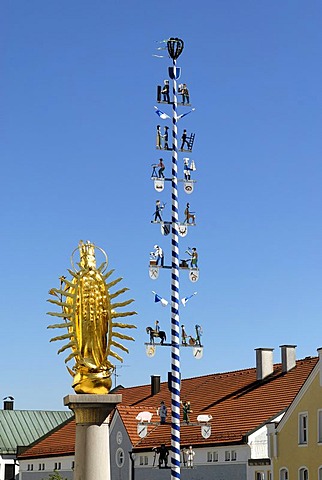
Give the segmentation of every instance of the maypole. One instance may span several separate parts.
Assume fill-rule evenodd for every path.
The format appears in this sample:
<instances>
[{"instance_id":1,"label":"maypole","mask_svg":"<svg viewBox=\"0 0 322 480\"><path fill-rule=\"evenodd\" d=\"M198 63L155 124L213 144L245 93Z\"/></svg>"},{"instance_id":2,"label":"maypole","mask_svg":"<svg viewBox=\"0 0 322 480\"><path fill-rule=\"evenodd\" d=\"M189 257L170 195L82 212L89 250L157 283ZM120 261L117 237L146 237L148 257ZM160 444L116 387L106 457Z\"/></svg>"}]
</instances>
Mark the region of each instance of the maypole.
<instances>
[{"instance_id":1,"label":"maypole","mask_svg":"<svg viewBox=\"0 0 322 480\"><path fill-rule=\"evenodd\" d=\"M179 346L180 334L179 311L179 256L178 225L179 221L178 208L178 156L177 133L177 80L180 75L180 70L176 66L176 61L183 49L183 44L182 40L176 39L171 39L167 42L168 52L173 61L173 66L169 68L169 76L172 80L173 87L172 132L172 214L171 222L172 242L171 294L171 480L180 479L180 350Z\"/></svg>"},{"instance_id":2,"label":"maypole","mask_svg":"<svg viewBox=\"0 0 322 480\"><path fill-rule=\"evenodd\" d=\"M184 220L179 221L178 180L178 151L191 153L194 141L194 134L188 135L186 130L183 130L180 149L178 146L178 131L177 124L179 120L193 111L194 109L180 115L177 114L177 106L191 107L189 93L186 84L179 85L179 91L177 87L177 82L181 74L181 69L175 64L184 47L184 42L178 38L171 38L166 41L168 53L173 65L168 68L169 77L172 83L172 95L170 91L169 80L165 80L163 88L158 85L157 98L158 103L172 105L172 145L169 147L168 136L169 127L165 126L163 132L161 125L157 126L156 149L172 153L171 170L171 179L164 176L165 164L162 157L158 163L152 165L153 169L151 177L154 183L155 190L160 194L164 189L165 181L171 181L171 221L163 221L163 213L166 203L162 203L160 199L156 200L156 206L152 223L159 223L161 227L161 233L165 236L171 232L171 265L164 265L164 250L158 245L154 246L155 251L150 253L149 275L154 281L158 278L160 269L171 269L171 343L165 343L166 333L160 330L159 321L156 321L155 328L147 327L147 332L150 336L150 342L146 344L146 352L149 357L155 356L157 346L171 346L171 375L170 379L171 391L171 480L179 480L181 465L180 434L180 409L181 403L188 406L189 402L181 402L180 395L180 347L193 347L194 358L198 359L202 357L203 349L201 342L201 325L195 325L196 336L187 335L184 325L181 325L181 340L180 342L179 291L179 270L185 270L189 272L189 278L191 282L196 282L199 277L198 258L197 249L188 247L185 251L189 256L189 260L180 260L179 253L179 236L183 237L187 235L189 227L195 226L195 213L190 211L190 204L186 203L184 214ZM193 192L195 180L191 179L191 174L196 170L194 161L186 157L183 160L183 179L179 179L183 184L184 193L189 194ZM157 113L161 120L171 120L169 115L155 107ZM166 306L168 302L154 291L155 300ZM196 292L181 300L184 305ZM142 437L147 434L147 428L138 431ZM160 337L160 343L155 343L154 337ZM182 102L178 102L177 96L182 94ZM188 425L189 422L184 417L184 423Z\"/></svg>"}]
</instances>

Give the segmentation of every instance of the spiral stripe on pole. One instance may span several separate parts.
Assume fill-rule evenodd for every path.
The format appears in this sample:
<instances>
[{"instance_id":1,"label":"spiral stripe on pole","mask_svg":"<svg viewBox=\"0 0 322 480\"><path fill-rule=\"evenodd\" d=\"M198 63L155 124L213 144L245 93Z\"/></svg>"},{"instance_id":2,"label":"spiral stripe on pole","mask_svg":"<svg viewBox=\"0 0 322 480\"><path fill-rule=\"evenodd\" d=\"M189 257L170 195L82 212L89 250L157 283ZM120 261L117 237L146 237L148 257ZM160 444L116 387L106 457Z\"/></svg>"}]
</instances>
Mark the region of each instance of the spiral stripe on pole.
<instances>
[{"instance_id":1,"label":"spiral stripe on pole","mask_svg":"<svg viewBox=\"0 0 322 480\"><path fill-rule=\"evenodd\" d=\"M178 214L177 167L178 157L177 134L177 84L175 79L173 79L173 116L172 120L173 124L172 133L172 259L171 282L171 409L172 413L171 420L171 480L176 480L180 479L180 349L179 351L180 341L179 306L179 255L178 232ZM173 60L174 68L176 62Z\"/></svg>"}]
</instances>

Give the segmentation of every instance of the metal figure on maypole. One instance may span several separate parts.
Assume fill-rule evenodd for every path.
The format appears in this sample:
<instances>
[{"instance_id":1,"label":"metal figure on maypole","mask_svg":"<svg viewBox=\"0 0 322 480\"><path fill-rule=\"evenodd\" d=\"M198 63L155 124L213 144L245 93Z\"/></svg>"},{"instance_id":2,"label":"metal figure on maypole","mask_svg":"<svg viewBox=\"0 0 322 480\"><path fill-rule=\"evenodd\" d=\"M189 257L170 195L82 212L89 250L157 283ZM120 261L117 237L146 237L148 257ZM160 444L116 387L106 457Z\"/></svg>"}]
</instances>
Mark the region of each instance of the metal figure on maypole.
<instances>
[{"instance_id":1,"label":"metal figure on maypole","mask_svg":"<svg viewBox=\"0 0 322 480\"><path fill-rule=\"evenodd\" d=\"M201 343L201 325L195 325L196 337L194 338L186 333L184 325L180 327L179 308L180 303L179 290L179 270L188 270L190 281L195 282L199 279L198 255L196 247L186 247L185 252L190 258L179 260L179 238L188 235L188 230L196 225L196 213L191 211L189 202L184 203L185 207L179 210L178 191L178 181L183 182L183 191L189 195L193 192L195 180L191 177L196 168L195 161L186 155L192 152L195 137L194 133L189 133L184 128L182 134L180 148L178 148L178 131L177 124L180 119L191 113L194 109L178 115L176 107L191 107L189 91L186 84L181 84L178 90L177 81L181 75L181 70L176 63L184 47L184 42L178 38L171 38L166 41L167 52L172 61L172 65L167 69L172 86L172 93L169 80L164 80L164 86L158 86L157 93L157 103L172 105L172 117L155 106L157 113L161 120L172 120L172 146L169 141L169 126L156 125L156 149L164 151L159 156L157 163L152 164L152 171L151 178L158 193L151 222L160 224L163 237L171 234L171 265L167 264L164 253L163 248L158 245L154 245L154 251L150 253L149 275L151 279L156 280L161 269L171 269L171 343L166 343L166 332L160 329L159 321L156 321L155 328L147 327L146 331L150 338L150 342L146 344L146 352L149 357L155 356L157 346L171 346L171 480L180 480L181 457L180 442L180 409L182 405L180 397L180 347L193 347L193 357L198 359L202 357L203 347ZM171 219L165 220L169 210L166 203L162 201L159 195L164 190L165 182L171 182ZM184 152L182 170L183 178L178 180L178 152ZM167 152L171 152L172 156L171 165L171 177L168 176L166 158ZM167 307L168 301L155 292L151 292L155 295L155 302L160 302L162 306ZM184 306L197 292L184 298L180 301ZM178 102L177 95L182 95L182 101ZM159 342L154 341L159 338Z\"/></svg>"}]
</instances>

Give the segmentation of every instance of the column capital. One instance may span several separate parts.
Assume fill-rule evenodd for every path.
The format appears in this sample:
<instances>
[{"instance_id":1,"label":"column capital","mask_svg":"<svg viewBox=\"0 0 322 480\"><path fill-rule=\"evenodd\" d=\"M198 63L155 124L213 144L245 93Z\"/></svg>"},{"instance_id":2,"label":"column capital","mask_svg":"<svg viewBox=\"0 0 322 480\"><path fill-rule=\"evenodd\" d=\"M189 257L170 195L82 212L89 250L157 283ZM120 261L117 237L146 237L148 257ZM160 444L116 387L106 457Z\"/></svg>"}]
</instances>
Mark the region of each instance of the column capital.
<instances>
[{"instance_id":1,"label":"column capital","mask_svg":"<svg viewBox=\"0 0 322 480\"><path fill-rule=\"evenodd\" d=\"M115 409L116 405L122 401L122 395L118 394L108 394L104 395L88 394L76 394L72 395L67 395L64 399L64 405L69 407L75 414L76 425L81 424L94 424L99 425L106 423L108 415Z\"/></svg>"}]
</instances>

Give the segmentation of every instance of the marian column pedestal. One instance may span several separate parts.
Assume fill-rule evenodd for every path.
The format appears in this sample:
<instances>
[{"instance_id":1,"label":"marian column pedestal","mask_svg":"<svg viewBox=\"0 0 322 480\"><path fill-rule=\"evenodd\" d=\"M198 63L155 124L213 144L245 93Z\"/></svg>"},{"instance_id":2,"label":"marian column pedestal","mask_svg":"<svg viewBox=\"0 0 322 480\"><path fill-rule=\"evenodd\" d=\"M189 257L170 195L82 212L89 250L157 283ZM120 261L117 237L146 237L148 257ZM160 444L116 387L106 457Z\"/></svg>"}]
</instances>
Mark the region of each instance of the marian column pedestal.
<instances>
[{"instance_id":1,"label":"marian column pedestal","mask_svg":"<svg viewBox=\"0 0 322 480\"><path fill-rule=\"evenodd\" d=\"M76 395L69 395L64 398L64 405L69 407L75 413L76 426L75 459L74 480L110 480L110 461L109 428L108 417L118 403L122 402L122 395L114 394L98 395L100 394L78 394Z\"/></svg>"}]
</instances>

